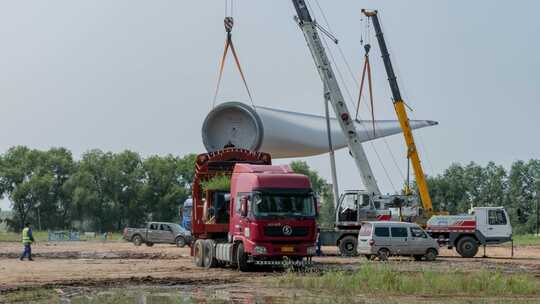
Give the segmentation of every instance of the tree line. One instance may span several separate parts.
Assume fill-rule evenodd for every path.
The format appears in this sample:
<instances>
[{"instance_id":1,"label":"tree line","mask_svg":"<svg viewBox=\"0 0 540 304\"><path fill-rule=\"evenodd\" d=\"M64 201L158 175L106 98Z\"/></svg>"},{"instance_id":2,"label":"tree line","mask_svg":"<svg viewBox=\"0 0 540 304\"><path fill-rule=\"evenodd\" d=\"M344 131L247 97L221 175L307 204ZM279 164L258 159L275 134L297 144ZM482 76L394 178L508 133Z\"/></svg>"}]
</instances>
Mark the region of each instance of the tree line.
<instances>
[{"instance_id":1,"label":"tree line","mask_svg":"<svg viewBox=\"0 0 540 304\"><path fill-rule=\"evenodd\" d=\"M181 157L172 155L143 157L132 151L116 153L93 150L84 153L78 161L74 159L71 152L63 147L43 151L17 146L0 155L0 197L10 199L13 215L5 221L11 230L19 230L25 222L30 222L39 229L73 229L99 231L117 231L128 225L133 226L150 220L171 221L179 222L179 209L190 194L190 186L193 180L195 153ZM516 233L533 233L536 226L536 210L540 189L540 160L515 161L508 170L491 162L484 166L472 163L466 165L454 164L436 176L428 176L427 180L435 210L445 210L453 214L464 213L472 206L504 206L508 211ZM319 219L322 226L332 226L335 215L331 185L304 161L292 161L291 168L296 172L305 174L310 178L314 191L318 193L322 203Z\"/></svg>"},{"instance_id":2,"label":"tree line","mask_svg":"<svg viewBox=\"0 0 540 304\"><path fill-rule=\"evenodd\" d=\"M83 154L80 160L74 160L71 152L64 148L53 148L47 151L42 151L20 146L10 149L0 157L0 195L9 199L12 209L12 217L6 220L8 227L13 230L19 230L25 222L30 222L39 229L76 229L98 231L117 231L128 225L138 225L148 220L179 221L179 207L190 194L190 185L193 179L193 166L196 155L176 156L152 156L143 159L138 153L130 151L115 153L92 150Z\"/></svg>"}]
</instances>

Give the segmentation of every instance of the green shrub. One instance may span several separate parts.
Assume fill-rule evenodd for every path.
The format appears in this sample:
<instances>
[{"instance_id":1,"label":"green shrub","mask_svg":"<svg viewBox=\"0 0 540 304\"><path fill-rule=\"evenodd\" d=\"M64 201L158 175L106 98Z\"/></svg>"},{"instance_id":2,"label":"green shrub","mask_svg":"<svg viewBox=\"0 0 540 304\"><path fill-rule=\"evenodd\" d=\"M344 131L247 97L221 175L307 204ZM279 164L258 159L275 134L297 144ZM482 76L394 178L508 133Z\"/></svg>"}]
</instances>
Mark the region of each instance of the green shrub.
<instances>
[{"instance_id":1,"label":"green shrub","mask_svg":"<svg viewBox=\"0 0 540 304\"><path fill-rule=\"evenodd\" d=\"M204 191L212 190L215 191L230 191L231 177L226 175L218 175L206 181L201 182L201 186Z\"/></svg>"}]
</instances>

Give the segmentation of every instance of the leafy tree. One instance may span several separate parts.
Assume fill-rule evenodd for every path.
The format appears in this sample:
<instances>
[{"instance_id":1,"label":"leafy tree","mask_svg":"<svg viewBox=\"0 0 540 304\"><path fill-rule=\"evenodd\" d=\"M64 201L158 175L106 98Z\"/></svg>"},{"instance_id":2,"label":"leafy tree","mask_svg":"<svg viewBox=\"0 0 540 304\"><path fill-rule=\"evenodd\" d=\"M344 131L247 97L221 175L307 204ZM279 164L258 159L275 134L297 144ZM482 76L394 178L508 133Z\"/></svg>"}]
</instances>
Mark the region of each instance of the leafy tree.
<instances>
[{"instance_id":1,"label":"leafy tree","mask_svg":"<svg viewBox=\"0 0 540 304\"><path fill-rule=\"evenodd\" d=\"M319 218L321 226L325 226L330 227L333 225L335 217L335 212L332 189L330 184L328 184L326 180L320 176L317 171L311 169L308 164L304 161L294 161L289 165L294 172L306 175L310 180L312 187L313 191L319 195L321 199L320 213Z\"/></svg>"}]
</instances>

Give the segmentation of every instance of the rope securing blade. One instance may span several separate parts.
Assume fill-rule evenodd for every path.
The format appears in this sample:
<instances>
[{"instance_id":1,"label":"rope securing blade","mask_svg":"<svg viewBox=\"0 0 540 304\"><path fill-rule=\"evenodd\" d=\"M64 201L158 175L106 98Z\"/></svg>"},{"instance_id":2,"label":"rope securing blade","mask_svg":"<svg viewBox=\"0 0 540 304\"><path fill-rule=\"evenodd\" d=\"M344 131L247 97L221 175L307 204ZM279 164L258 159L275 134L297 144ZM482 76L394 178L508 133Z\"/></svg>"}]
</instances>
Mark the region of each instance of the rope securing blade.
<instances>
[{"instance_id":1,"label":"rope securing blade","mask_svg":"<svg viewBox=\"0 0 540 304\"><path fill-rule=\"evenodd\" d=\"M374 108L373 94L372 85L371 68L369 58L369 52L371 48L371 44L365 44L364 47L365 51L364 64L360 84L359 96L358 98L356 111L355 120L358 120L358 117L360 108L361 98L362 98L366 74L367 74L368 82L369 95L371 107L371 112L373 128L373 134L375 137L376 133L375 125Z\"/></svg>"},{"instance_id":2,"label":"rope securing blade","mask_svg":"<svg viewBox=\"0 0 540 304\"><path fill-rule=\"evenodd\" d=\"M234 58L235 63L238 70L242 79L251 103L254 107L253 99L245 76L241 66L239 58L233 43L232 36L232 30L234 25L234 21L233 17L227 16L224 20L224 25L227 35L224 50L220 64L218 79L215 91L212 107L213 109L215 106L220 87L224 69L226 58L230 48L232 54Z\"/></svg>"}]
</instances>

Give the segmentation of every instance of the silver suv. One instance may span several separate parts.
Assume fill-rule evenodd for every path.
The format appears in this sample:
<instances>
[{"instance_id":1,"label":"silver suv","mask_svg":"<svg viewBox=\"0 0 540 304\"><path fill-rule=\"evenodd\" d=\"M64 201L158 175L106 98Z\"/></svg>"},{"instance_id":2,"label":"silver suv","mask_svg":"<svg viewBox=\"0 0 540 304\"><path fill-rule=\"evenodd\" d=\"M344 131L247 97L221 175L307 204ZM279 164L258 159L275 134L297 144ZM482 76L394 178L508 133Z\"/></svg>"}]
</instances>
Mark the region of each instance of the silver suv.
<instances>
[{"instance_id":1,"label":"silver suv","mask_svg":"<svg viewBox=\"0 0 540 304\"><path fill-rule=\"evenodd\" d=\"M393 255L400 256L411 256L418 261L424 258L428 261L434 261L438 254L438 245L437 241L430 237L421 227L414 223L400 222L379 221L377 222L367 222L363 223L359 233L357 250L359 254L363 254L369 259L373 259L377 257L381 260L387 260L388 257Z\"/></svg>"}]
</instances>

